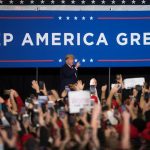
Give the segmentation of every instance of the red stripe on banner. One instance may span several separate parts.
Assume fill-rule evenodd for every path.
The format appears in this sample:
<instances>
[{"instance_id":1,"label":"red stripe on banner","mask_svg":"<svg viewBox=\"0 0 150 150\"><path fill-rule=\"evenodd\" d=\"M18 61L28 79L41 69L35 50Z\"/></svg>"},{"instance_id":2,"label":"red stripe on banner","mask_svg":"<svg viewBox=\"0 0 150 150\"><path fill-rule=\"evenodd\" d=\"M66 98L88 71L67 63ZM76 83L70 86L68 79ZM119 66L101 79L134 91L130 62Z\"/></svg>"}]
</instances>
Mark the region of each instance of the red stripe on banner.
<instances>
[{"instance_id":1,"label":"red stripe on banner","mask_svg":"<svg viewBox=\"0 0 150 150\"><path fill-rule=\"evenodd\" d=\"M150 17L99 17L96 19L101 20L150 20Z\"/></svg>"},{"instance_id":2,"label":"red stripe on banner","mask_svg":"<svg viewBox=\"0 0 150 150\"><path fill-rule=\"evenodd\" d=\"M132 59L130 60L97 60L97 62L150 62L150 59Z\"/></svg>"},{"instance_id":3,"label":"red stripe on banner","mask_svg":"<svg viewBox=\"0 0 150 150\"><path fill-rule=\"evenodd\" d=\"M27 19L54 19L54 17L48 16L49 17L45 16L18 16L20 17L16 16L0 16L0 19L9 19L7 20L12 19L16 19L20 20Z\"/></svg>"},{"instance_id":4,"label":"red stripe on banner","mask_svg":"<svg viewBox=\"0 0 150 150\"><path fill-rule=\"evenodd\" d=\"M26 62L30 62L28 63L32 62L30 63L35 62L54 62L56 60L0 60L0 63L10 63L23 62L23 63Z\"/></svg>"}]
</instances>

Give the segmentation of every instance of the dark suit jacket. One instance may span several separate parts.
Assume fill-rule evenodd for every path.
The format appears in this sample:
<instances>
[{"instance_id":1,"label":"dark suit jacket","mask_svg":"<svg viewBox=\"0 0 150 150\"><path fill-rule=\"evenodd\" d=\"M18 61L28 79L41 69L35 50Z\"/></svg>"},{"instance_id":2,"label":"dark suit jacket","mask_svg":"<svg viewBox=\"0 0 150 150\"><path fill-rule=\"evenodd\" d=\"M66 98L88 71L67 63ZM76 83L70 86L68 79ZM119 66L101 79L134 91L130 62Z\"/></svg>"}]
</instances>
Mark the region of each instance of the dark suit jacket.
<instances>
[{"instance_id":1,"label":"dark suit jacket","mask_svg":"<svg viewBox=\"0 0 150 150\"><path fill-rule=\"evenodd\" d=\"M72 68L70 67L66 64L64 64L61 69L60 73L61 87L61 91L64 90L66 85L73 84L77 82L77 69L76 71L74 64Z\"/></svg>"}]
</instances>

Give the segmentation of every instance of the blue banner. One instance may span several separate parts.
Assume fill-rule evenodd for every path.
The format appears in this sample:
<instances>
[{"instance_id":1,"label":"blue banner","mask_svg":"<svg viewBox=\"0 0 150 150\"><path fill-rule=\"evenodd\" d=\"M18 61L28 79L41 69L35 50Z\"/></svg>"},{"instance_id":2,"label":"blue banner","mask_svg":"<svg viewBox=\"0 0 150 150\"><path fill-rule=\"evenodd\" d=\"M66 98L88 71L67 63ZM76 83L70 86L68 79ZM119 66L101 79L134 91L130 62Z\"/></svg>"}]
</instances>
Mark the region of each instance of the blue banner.
<instances>
[{"instance_id":1,"label":"blue banner","mask_svg":"<svg viewBox=\"0 0 150 150\"><path fill-rule=\"evenodd\" d=\"M74 54L75 58L75 62L80 61L82 67L135 67L150 66L150 11L79 11L0 11L0 67L58 67L62 66L66 54Z\"/></svg>"}]
</instances>

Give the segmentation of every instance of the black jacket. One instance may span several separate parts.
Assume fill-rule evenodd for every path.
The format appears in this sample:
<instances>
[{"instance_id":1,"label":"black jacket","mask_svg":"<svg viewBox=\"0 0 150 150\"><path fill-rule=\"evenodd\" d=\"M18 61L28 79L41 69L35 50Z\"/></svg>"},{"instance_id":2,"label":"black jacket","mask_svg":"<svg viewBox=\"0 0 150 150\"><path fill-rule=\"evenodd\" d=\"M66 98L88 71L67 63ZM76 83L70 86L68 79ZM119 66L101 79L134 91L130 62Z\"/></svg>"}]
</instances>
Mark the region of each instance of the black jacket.
<instances>
[{"instance_id":1,"label":"black jacket","mask_svg":"<svg viewBox=\"0 0 150 150\"><path fill-rule=\"evenodd\" d=\"M64 90L66 85L73 84L77 82L77 69L76 71L74 64L71 69L71 67L70 67L66 64L64 64L61 69L60 73L61 87L61 91Z\"/></svg>"}]
</instances>

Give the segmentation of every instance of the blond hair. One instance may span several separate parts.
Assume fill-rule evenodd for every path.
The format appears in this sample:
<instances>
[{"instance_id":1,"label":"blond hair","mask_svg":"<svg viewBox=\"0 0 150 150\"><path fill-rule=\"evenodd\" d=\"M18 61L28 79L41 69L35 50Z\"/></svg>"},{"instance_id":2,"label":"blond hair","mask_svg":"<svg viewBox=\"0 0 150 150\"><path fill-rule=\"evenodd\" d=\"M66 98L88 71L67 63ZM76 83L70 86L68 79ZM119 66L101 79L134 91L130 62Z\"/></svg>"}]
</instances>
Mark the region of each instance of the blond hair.
<instances>
[{"instance_id":1,"label":"blond hair","mask_svg":"<svg viewBox=\"0 0 150 150\"><path fill-rule=\"evenodd\" d=\"M67 54L65 58L65 60L69 59L70 58L74 59L74 55L70 54Z\"/></svg>"}]
</instances>

